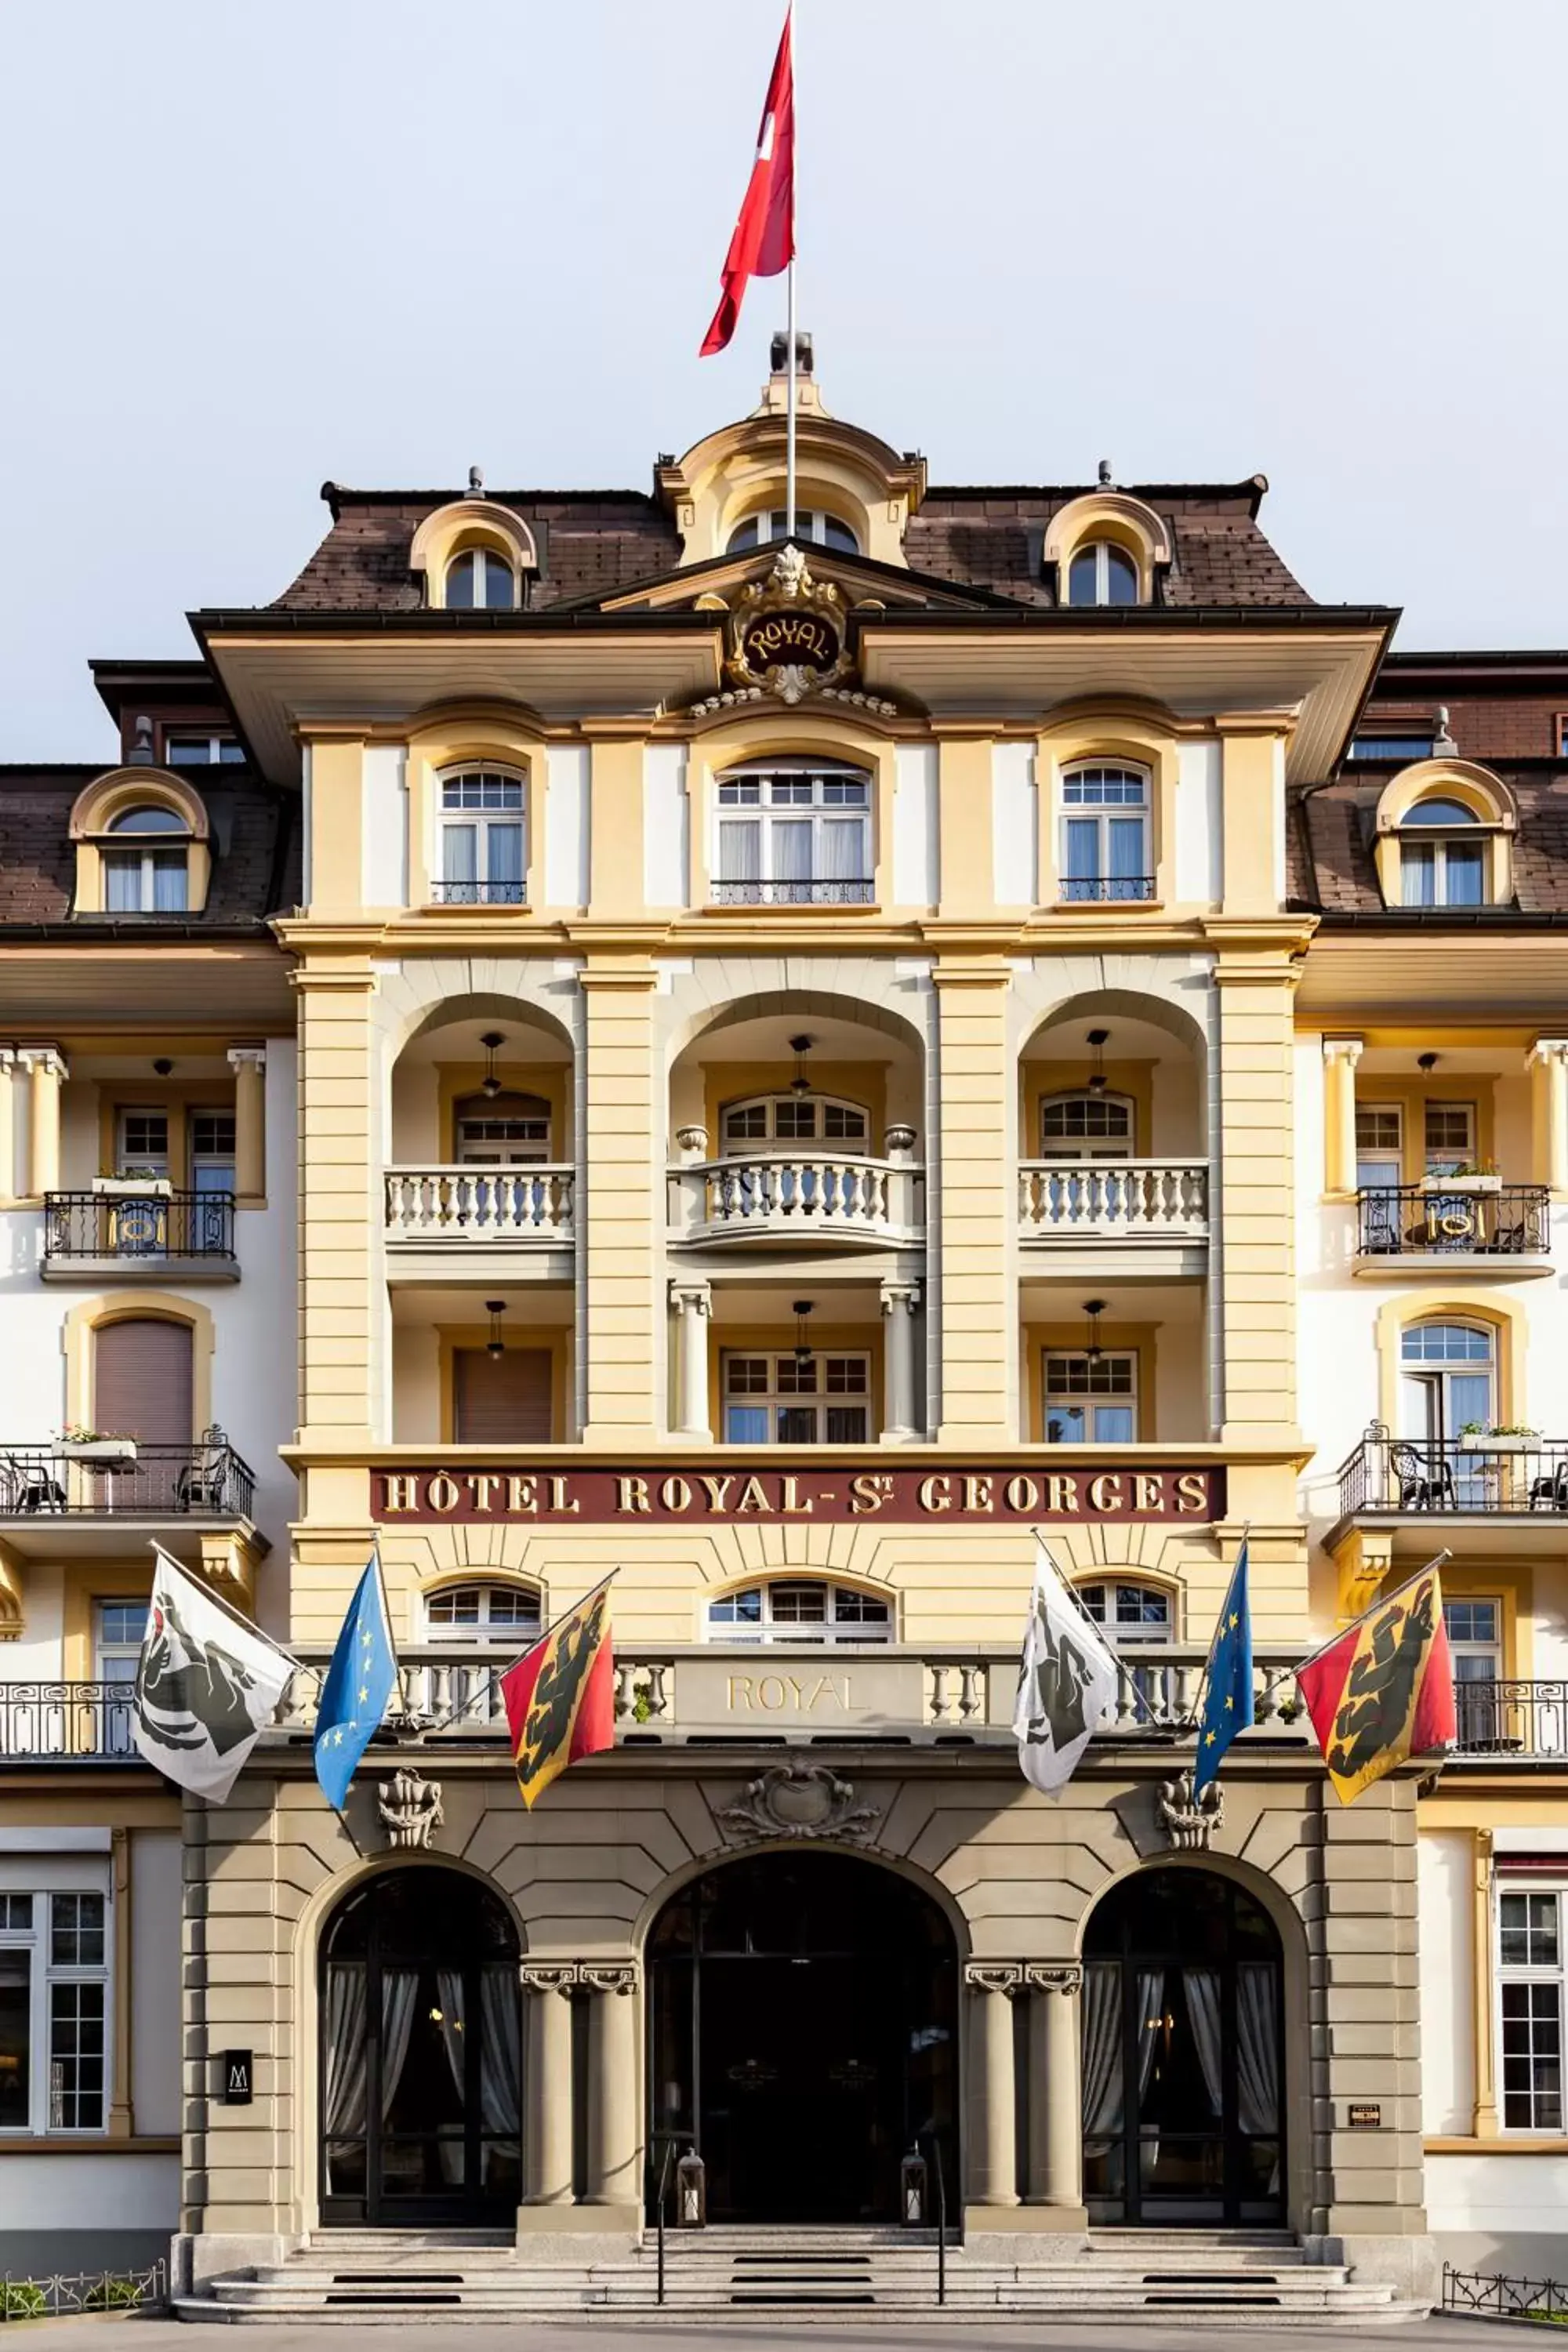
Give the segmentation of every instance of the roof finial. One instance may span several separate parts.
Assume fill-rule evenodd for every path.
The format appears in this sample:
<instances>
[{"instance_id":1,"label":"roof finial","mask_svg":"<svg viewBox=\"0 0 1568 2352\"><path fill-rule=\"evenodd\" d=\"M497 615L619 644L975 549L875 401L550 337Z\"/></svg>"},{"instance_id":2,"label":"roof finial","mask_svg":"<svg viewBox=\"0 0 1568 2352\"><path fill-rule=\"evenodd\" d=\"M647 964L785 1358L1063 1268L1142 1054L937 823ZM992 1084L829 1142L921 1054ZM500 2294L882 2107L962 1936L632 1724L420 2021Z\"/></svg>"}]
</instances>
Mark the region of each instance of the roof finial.
<instances>
[{"instance_id":1,"label":"roof finial","mask_svg":"<svg viewBox=\"0 0 1568 2352\"><path fill-rule=\"evenodd\" d=\"M153 721L150 715L143 714L137 717L134 723L134 740L129 757L129 764L155 764Z\"/></svg>"},{"instance_id":2,"label":"roof finial","mask_svg":"<svg viewBox=\"0 0 1568 2352\"><path fill-rule=\"evenodd\" d=\"M1434 742L1434 751L1440 754L1450 754L1457 751L1458 746L1450 730L1450 713L1448 706L1438 706L1436 713L1436 729Z\"/></svg>"},{"instance_id":3,"label":"roof finial","mask_svg":"<svg viewBox=\"0 0 1568 2352\"><path fill-rule=\"evenodd\" d=\"M471 465L468 470L468 491L471 496L482 496L484 491L484 480L481 467L477 465Z\"/></svg>"},{"instance_id":4,"label":"roof finial","mask_svg":"<svg viewBox=\"0 0 1568 2352\"><path fill-rule=\"evenodd\" d=\"M1111 461L1108 458L1101 458L1099 462L1098 474L1100 487L1111 487L1113 482Z\"/></svg>"}]
</instances>

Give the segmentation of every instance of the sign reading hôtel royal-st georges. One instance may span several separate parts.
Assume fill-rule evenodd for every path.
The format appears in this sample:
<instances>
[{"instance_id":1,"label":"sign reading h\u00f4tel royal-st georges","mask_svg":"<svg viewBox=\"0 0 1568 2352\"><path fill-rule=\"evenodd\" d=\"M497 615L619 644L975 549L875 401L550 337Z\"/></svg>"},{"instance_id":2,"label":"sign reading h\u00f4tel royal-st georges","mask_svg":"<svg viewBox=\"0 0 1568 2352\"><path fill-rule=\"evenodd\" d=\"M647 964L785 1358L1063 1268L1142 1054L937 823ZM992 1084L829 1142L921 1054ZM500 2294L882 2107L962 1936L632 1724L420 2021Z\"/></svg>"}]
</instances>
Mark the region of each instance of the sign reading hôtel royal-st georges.
<instances>
[{"instance_id":1,"label":"sign reading h\u00f4tel royal-st georges","mask_svg":"<svg viewBox=\"0 0 1568 2352\"><path fill-rule=\"evenodd\" d=\"M940 1524L1209 1522L1226 1516L1226 1475L1222 1466L1100 1467L1050 1470L1004 1465L865 1469L799 1462L747 1463L705 1470L663 1466L571 1469L439 1465L372 1471L372 1515L382 1523L567 1520L593 1524L816 1521Z\"/></svg>"}]
</instances>

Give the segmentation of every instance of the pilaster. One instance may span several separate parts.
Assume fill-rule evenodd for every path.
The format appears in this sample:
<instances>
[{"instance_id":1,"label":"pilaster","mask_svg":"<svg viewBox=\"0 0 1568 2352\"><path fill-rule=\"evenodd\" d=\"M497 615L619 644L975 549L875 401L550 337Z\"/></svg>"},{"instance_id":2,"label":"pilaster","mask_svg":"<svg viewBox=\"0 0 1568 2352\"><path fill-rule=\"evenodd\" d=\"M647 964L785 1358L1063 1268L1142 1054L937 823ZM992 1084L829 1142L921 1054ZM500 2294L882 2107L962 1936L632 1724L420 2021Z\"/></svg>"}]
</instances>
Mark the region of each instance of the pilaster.
<instances>
[{"instance_id":1,"label":"pilaster","mask_svg":"<svg viewBox=\"0 0 1568 2352\"><path fill-rule=\"evenodd\" d=\"M1228 1444L1293 1445L1297 1441L1294 1194L1293 996L1298 974L1287 950L1222 951L1214 974L1219 993L1219 1045L1221 1092L1220 1241L1225 1338L1221 1440Z\"/></svg>"},{"instance_id":2,"label":"pilaster","mask_svg":"<svg viewBox=\"0 0 1568 2352\"><path fill-rule=\"evenodd\" d=\"M663 1324L658 1277L662 1259L664 1190L659 1169L666 1122L661 1070L654 1042L653 1009L659 974L642 960L592 960L579 976L585 1001L585 1071L582 1197L577 1246L584 1255L583 1294L586 1317L586 1423L582 1434L588 1444L650 1441L663 1422L657 1329Z\"/></svg>"},{"instance_id":3,"label":"pilaster","mask_svg":"<svg viewBox=\"0 0 1568 2352\"><path fill-rule=\"evenodd\" d=\"M379 1125L380 1083L373 1003L379 982L371 964L356 957L308 957L291 977L299 1001L299 1213L300 1412L301 1442L373 1438L381 1418L380 1386L384 1312L373 1278L381 1256L381 1169L373 1160Z\"/></svg>"},{"instance_id":4,"label":"pilaster","mask_svg":"<svg viewBox=\"0 0 1568 2352\"><path fill-rule=\"evenodd\" d=\"M1355 1071L1363 1049L1363 1040L1355 1036L1323 1037L1321 1045L1324 1071L1324 1192L1331 1195L1347 1195L1356 1191Z\"/></svg>"},{"instance_id":5,"label":"pilaster","mask_svg":"<svg viewBox=\"0 0 1568 2352\"><path fill-rule=\"evenodd\" d=\"M1009 969L1001 957L940 959L931 976L937 992L940 1145L940 1286L943 1378L937 1440L956 1445L1009 1444L1016 1434L1016 1308L1013 1284L1015 1181L1009 1161L1006 1105L1015 1076L1005 1028Z\"/></svg>"}]
</instances>

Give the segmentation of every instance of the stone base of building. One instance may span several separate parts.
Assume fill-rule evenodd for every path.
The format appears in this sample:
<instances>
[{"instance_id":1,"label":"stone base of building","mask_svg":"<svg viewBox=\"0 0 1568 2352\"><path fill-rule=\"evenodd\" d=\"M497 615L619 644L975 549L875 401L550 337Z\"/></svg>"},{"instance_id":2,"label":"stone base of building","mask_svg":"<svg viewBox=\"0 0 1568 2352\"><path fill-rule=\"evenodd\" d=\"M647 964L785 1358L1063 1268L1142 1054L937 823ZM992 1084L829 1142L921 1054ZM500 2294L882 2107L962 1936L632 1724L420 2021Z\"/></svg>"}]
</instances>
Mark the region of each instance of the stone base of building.
<instances>
[{"instance_id":1,"label":"stone base of building","mask_svg":"<svg viewBox=\"0 0 1568 2352\"><path fill-rule=\"evenodd\" d=\"M517 2214L516 2244L520 2258L535 2264L566 2263L582 2264L623 2261L641 2243L644 2230L643 2216L638 2205L601 2205L586 2206L521 2207Z\"/></svg>"},{"instance_id":2,"label":"stone base of building","mask_svg":"<svg viewBox=\"0 0 1568 2352\"><path fill-rule=\"evenodd\" d=\"M279 2266L305 2242L294 2233L179 2232L168 2242L171 2294L176 2297L191 2295L213 2279L248 2270Z\"/></svg>"},{"instance_id":3,"label":"stone base of building","mask_svg":"<svg viewBox=\"0 0 1568 2352\"><path fill-rule=\"evenodd\" d=\"M1061 2263L1088 2250L1088 2219L1083 2207L1049 2207L1022 2204L1015 2207L972 2205L965 2207L962 2220L965 2242L983 2246L988 2238L1005 2238L1005 2259L1024 2263L1034 2262Z\"/></svg>"},{"instance_id":4,"label":"stone base of building","mask_svg":"<svg viewBox=\"0 0 1568 2352\"><path fill-rule=\"evenodd\" d=\"M1341 2235L1304 2236L1301 2242L1310 2260L1326 2264L1345 2266L1356 2284L1390 2285L1402 2301L1436 2305L1440 2299L1442 2255L1435 2239L1426 2233L1410 2235L1356 2233Z\"/></svg>"},{"instance_id":5,"label":"stone base of building","mask_svg":"<svg viewBox=\"0 0 1568 2352\"><path fill-rule=\"evenodd\" d=\"M150 2228L101 2228L61 2229L41 2226L0 2230L0 2275L21 2279L110 2272L121 2276L147 2270L169 2254L167 2231Z\"/></svg>"}]
</instances>

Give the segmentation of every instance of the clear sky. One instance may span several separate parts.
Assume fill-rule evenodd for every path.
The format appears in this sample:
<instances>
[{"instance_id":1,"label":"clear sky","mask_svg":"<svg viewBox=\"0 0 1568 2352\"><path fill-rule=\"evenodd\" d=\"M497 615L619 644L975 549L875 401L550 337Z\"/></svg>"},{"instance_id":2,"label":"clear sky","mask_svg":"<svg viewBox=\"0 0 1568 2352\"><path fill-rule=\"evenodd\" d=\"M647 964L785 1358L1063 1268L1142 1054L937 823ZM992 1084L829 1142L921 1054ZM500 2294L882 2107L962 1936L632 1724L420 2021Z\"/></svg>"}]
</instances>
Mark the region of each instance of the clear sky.
<instances>
[{"instance_id":1,"label":"clear sky","mask_svg":"<svg viewBox=\"0 0 1568 2352\"><path fill-rule=\"evenodd\" d=\"M749 160L782 4L777 0L0 0L0 418L6 553L0 573L0 759L97 758L113 749L86 657L190 654L186 609L270 601L325 528L318 485L458 487L477 461L492 487L647 486L653 459L753 404L783 285L754 287L734 345L719 360L696 358ZM1121 481L1271 478L1263 521L1298 575L1320 598L1403 604L1403 646L1565 645L1568 140L1568 5L1544 0L798 0L801 310L832 410L927 455L933 481L1090 480L1102 456Z\"/></svg>"}]
</instances>

